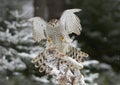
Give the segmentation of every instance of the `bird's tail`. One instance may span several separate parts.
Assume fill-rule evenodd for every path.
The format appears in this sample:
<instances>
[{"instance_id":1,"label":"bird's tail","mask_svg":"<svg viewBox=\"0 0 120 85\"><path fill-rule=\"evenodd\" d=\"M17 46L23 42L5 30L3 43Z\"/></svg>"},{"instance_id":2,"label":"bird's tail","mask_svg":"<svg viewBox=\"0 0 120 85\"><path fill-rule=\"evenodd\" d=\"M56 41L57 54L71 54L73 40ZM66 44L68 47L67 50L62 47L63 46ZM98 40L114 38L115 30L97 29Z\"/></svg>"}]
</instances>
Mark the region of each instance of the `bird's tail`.
<instances>
[{"instance_id":1,"label":"bird's tail","mask_svg":"<svg viewBox=\"0 0 120 85\"><path fill-rule=\"evenodd\" d=\"M84 57L88 57L89 55L86 53L72 46L69 47L69 53L68 51L66 55L68 55L68 56L73 58L74 59L79 62L83 62L84 61Z\"/></svg>"},{"instance_id":2,"label":"bird's tail","mask_svg":"<svg viewBox=\"0 0 120 85\"><path fill-rule=\"evenodd\" d=\"M54 65L54 62L58 62L59 63L55 65L59 68L60 68L60 64L64 64L69 65L69 63L66 63L69 61L61 59L58 51L57 51L53 48L49 48L51 49L46 49L41 53L39 55L32 59L32 63L34 64L36 68L39 68L39 72L44 72L45 71L49 72L51 70L49 66L50 64L53 65ZM88 54L84 52L83 52L80 50L76 48L71 46L69 49L69 52L66 53L66 55L62 55L62 56L66 56L67 54L67 56L72 58L78 62L79 62L79 63L84 61L84 57L88 57Z\"/></svg>"}]
</instances>

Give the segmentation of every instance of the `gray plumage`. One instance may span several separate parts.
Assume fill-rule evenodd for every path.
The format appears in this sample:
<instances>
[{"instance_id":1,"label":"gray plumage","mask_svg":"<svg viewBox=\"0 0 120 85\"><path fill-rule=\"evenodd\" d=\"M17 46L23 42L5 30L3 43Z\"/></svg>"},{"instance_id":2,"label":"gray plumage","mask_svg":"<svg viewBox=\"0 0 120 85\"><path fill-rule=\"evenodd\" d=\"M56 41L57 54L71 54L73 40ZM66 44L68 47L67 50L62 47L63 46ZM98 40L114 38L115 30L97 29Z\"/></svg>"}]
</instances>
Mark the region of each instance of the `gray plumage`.
<instances>
[{"instance_id":1,"label":"gray plumage","mask_svg":"<svg viewBox=\"0 0 120 85\"><path fill-rule=\"evenodd\" d=\"M69 36L69 34L74 33L78 35L79 35L82 29L81 27L80 20L74 13L74 12L78 12L82 10L78 9L70 9L65 11L64 11L62 15L59 20L55 19L51 20L49 23L45 22L42 18L38 17L35 17L28 20L31 21L32 21L33 25L33 36L35 40L35 41L39 42L43 39L47 39L47 44L46 44L48 48L51 47L52 47L56 48L59 52L64 53L66 53L68 50L68 46L69 48L68 43L69 45L72 41Z\"/></svg>"}]
</instances>

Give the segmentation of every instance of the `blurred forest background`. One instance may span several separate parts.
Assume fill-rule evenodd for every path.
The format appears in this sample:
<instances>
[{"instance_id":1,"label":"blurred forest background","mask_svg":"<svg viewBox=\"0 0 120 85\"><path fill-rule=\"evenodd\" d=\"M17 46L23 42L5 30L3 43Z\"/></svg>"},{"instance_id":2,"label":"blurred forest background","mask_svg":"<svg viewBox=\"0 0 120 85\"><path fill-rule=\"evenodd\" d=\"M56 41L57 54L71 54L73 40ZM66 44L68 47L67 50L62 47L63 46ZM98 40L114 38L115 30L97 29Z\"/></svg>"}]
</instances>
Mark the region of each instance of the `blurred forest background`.
<instances>
[{"instance_id":1,"label":"blurred forest background","mask_svg":"<svg viewBox=\"0 0 120 85\"><path fill-rule=\"evenodd\" d=\"M95 60L99 61L99 64L95 65L93 64L85 68L91 69L89 74L94 73L98 73L99 77L93 81L91 82L95 82L97 83L93 85L120 85L120 0L0 0L0 85L27 85L25 84L32 85L50 85L54 85L52 81L48 84L46 84L47 80L42 79L38 78L44 75L44 73L40 74L34 67L30 61L31 59L37 55L42 51L44 47L44 43L39 44L34 41L32 37L32 30L31 26L27 21L30 17L37 16L42 17L46 20L48 21L53 18L59 18L62 13L65 9L75 8L79 8L83 10L79 13L77 13L77 14L81 20L82 28L83 28L82 32L80 36L77 36L73 34L70 36L74 35L76 40L78 41L78 46L82 51L87 52L90 56L88 60ZM92 85L94 84L89 84Z\"/></svg>"}]
</instances>

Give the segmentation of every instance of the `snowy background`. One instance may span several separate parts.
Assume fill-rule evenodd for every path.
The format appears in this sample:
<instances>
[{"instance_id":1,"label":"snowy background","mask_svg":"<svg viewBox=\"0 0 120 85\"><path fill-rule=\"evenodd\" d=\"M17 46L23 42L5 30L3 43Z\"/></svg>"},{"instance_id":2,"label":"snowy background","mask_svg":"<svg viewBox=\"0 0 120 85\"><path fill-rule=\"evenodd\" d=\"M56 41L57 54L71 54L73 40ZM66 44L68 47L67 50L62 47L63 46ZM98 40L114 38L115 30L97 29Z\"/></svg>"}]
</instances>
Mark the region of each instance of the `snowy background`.
<instances>
[{"instance_id":1,"label":"snowy background","mask_svg":"<svg viewBox=\"0 0 120 85\"><path fill-rule=\"evenodd\" d=\"M33 40L32 35L32 30L31 25L26 21L30 18L33 17L34 13L33 0L0 0L0 85L34 85L54 85L52 80L49 79L51 78L46 78L46 76L44 76L44 73L39 73L37 68L36 70L31 62L32 57L33 58L41 52L44 48L44 41L40 43L37 43ZM86 0L86 4L83 0L80 2L84 4L80 4L79 0L69 2L71 0L66 0L66 3L70 4L65 8L69 8L69 6L74 7L79 7L79 5L81 5L80 9L81 8L92 11L94 13L98 13L100 12L95 12L95 10L91 8L87 9L88 5L92 4L96 6L95 4L100 3L104 3L102 8L108 8L109 12L115 12L114 17L110 17L114 15L110 14L108 16L108 11L105 11L107 15L102 16L99 22L101 22L103 26L105 23L108 24L103 30L99 29L97 32L96 29L90 29L86 28L92 26L88 24L94 24L88 22L92 22L92 19L89 19L91 15L95 18L100 16L95 16L89 13L89 11L88 10L88 14L83 12L84 13L78 16L84 16L80 18L84 19L83 18L87 16L90 21L83 20L85 21L82 22L83 26L83 34L75 38L78 40L78 47L81 47L90 54L90 58L86 60L85 66L83 70L82 69L82 73L85 77L86 82L90 85L120 85L120 76L119 71L120 61L120 47L119 42L120 42L119 38L120 30L118 29L120 26L120 21L116 18L120 18L120 6L115 11L115 8L120 2L115 2L111 5L112 1L112 0L107 1L109 2L105 2L103 1L99 2L99 0L93 3L88 1L88 4ZM110 24L114 24L112 27L116 29L108 29ZM109 32L109 36L108 39L105 35L108 30ZM86 37L85 33L90 36L86 41ZM111 46L104 46L108 41L110 45ZM78 37L82 37L81 41ZM94 53L98 51L98 55ZM102 10L99 7L98 10ZM110 8L108 6L113 6ZM93 41L92 43L88 41ZM91 46L92 48L94 50L91 50ZM93 25L94 28L96 26L94 25ZM69 3L73 3L72 5ZM107 21L111 21L111 22L107 22ZM101 26L101 24L99 25L97 26ZM110 19L113 18L112 20ZM102 50L97 50L100 49ZM103 50L105 51L100 51Z\"/></svg>"}]
</instances>

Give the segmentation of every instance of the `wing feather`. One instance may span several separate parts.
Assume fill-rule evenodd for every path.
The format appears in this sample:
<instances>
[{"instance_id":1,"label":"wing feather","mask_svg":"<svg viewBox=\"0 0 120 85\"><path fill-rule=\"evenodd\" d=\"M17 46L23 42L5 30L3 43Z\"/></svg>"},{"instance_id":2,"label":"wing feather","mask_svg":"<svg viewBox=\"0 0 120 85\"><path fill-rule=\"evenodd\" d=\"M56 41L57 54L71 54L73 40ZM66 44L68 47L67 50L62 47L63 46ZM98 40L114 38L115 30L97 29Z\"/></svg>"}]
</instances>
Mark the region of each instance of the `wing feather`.
<instances>
[{"instance_id":1,"label":"wing feather","mask_svg":"<svg viewBox=\"0 0 120 85\"><path fill-rule=\"evenodd\" d=\"M78 35L80 34L80 32L82 29L80 22L80 18L79 20L78 16L75 15L74 12L78 12L82 10L80 9L71 9L64 11L60 19L61 24L63 25L63 30L64 28L66 32L67 31L68 34L74 33Z\"/></svg>"},{"instance_id":2,"label":"wing feather","mask_svg":"<svg viewBox=\"0 0 120 85\"><path fill-rule=\"evenodd\" d=\"M38 17L34 17L28 20L31 21L32 21L33 27L33 37L35 40L35 41L39 42L43 39L46 39L46 23L42 18Z\"/></svg>"}]
</instances>

